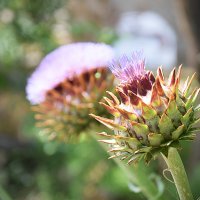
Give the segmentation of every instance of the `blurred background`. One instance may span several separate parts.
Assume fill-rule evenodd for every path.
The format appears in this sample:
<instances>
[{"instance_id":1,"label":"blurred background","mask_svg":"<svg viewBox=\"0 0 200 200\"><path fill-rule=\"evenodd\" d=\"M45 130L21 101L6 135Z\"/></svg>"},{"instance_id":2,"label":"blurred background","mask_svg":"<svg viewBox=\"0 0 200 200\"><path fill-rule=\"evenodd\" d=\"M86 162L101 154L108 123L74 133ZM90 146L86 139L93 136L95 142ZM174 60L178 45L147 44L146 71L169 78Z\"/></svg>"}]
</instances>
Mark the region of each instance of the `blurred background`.
<instances>
[{"instance_id":1,"label":"blurred background","mask_svg":"<svg viewBox=\"0 0 200 200\"><path fill-rule=\"evenodd\" d=\"M197 71L197 80L200 76L200 15L199 11L200 5L199 0L179 0L175 1L155 0L150 1L145 0L35 0L0 0L0 199L5 200L94 200L144 199L141 194L134 194L128 187L127 180L113 162L107 159L107 155L96 142L91 139L84 139L78 144L61 144L54 142L48 142L41 138L38 130L34 125L35 121L29 103L26 99L25 88L27 79L44 56L49 52L61 45L79 41L87 41L104 42L112 45L115 49L117 57L123 53L129 54L134 50L143 50L147 61L147 66L153 70L159 65L163 65L163 69L167 72L175 66L183 64L184 68L184 77ZM200 171L200 164L199 137L191 144L183 144L182 156L186 166L195 197L199 197ZM163 189L168 192L171 199L176 199L176 195L173 189L173 184L164 180L168 185ZM162 162L152 162L149 167L162 174ZM198 80L194 83L198 86Z\"/></svg>"}]
</instances>

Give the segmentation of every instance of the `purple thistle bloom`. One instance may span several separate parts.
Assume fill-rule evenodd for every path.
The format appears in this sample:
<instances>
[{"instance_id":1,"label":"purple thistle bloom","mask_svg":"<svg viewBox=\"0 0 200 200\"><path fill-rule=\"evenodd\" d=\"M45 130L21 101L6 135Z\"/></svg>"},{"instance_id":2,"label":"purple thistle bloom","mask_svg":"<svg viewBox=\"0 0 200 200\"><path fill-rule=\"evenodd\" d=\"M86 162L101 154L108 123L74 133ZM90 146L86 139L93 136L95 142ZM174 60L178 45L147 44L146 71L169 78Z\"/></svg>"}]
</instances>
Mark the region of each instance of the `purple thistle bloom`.
<instances>
[{"instance_id":1,"label":"purple thistle bloom","mask_svg":"<svg viewBox=\"0 0 200 200\"><path fill-rule=\"evenodd\" d=\"M26 89L27 95L28 100L33 104L39 104L45 100L46 93L50 90L54 88L60 83L66 79L72 79L73 77L92 69L99 67L107 67L108 62L109 62L113 59L114 55L113 49L108 45L101 43L84 42L82 43L75 43L67 45L62 46L47 55L41 62L37 69L36 69L28 80Z\"/></svg>"},{"instance_id":2,"label":"purple thistle bloom","mask_svg":"<svg viewBox=\"0 0 200 200\"><path fill-rule=\"evenodd\" d=\"M145 70L145 60L141 51L137 52L134 52L131 57L126 57L128 56L124 55L118 60L112 62L109 67L112 72L121 82L120 86L123 90L123 92L127 95L129 91L134 92L132 93L138 94L142 96L145 96L149 90L151 90L153 84L155 80L153 74L148 71Z\"/></svg>"},{"instance_id":3,"label":"purple thistle bloom","mask_svg":"<svg viewBox=\"0 0 200 200\"><path fill-rule=\"evenodd\" d=\"M143 57L143 56L142 52L134 52L131 57L126 57L128 56L124 55L118 60L116 61L115 59L109 66L109 67L112 72L120 81L124 83L128 82L132 82L137 80L141 78L142 76L146 74L145 67L145 60Z\"/></svg>"}]
</instances>

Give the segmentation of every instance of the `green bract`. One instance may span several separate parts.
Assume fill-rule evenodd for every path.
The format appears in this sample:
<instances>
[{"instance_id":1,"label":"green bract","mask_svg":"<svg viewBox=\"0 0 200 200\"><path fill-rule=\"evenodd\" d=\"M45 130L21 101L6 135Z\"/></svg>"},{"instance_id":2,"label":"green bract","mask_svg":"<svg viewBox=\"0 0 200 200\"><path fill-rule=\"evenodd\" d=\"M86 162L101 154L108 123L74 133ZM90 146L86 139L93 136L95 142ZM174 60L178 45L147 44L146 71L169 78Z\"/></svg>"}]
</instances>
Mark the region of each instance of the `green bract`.
<instances>
[{"instance_id":1,"label":"green bract","mask_svg":"<svg viewBox=\"0 0 200 200\"><path fill-rule=\"evenodd\" d=\"M194 75L193 75L191 79L187 79L183 87L180 86L180 82L181 66L180 66L176 75L174 68L166 82L161 68L158 68L155 79L151 72L146 72L144 76L137 77L132 82L122 83L117 86L116 90L120 97L121 101L113 94L109 92L110 98L104 98L107 103L100 103L114 116L113 120L91 114L94 118L114 131L114 135L110 135L104 132L99 134L105 139L99 141L109 144L110 150L114 155L111 157L118 157L123 160L127 159L128 163L135 162L142 158L144 158L147 163L159 153L167 155L169 146L179 147L179 140L193 140L195 136L195 132L199 130L199 128L195 126L200 119L196 115L196 114L200 108L199 106L195 107L195 102L199 93L199 89L190 92L190 88ZM146 84L143 80L146 79ZM142 93L138 91L145 91ZM143 82L141 85L141 79ZM134 87L140 87L139 89Z\"/></svg>"}]
</instances>

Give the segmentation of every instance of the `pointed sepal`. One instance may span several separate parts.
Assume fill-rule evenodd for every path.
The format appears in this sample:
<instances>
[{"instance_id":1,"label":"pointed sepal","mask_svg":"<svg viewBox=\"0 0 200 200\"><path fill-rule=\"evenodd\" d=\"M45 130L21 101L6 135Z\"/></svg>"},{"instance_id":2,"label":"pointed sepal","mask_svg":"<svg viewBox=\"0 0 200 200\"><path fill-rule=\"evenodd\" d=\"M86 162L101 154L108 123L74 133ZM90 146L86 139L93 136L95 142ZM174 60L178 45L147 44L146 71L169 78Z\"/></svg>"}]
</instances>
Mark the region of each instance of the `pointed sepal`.
<instances>
[{"instance_id":1,"label":"pointed sepal","mask_svg":"<svg viewBox=\"0 0 200 200\"><path fill-rule=\"evenodd\" d=\"M186 106L185 104L187 110L192 106L193 106L197 98L200 91L200 87L199 89L195 89L188 99L188 101L186 102Z\"/></svg>"},{"instance_id":2,"label":"pointed sepal","mask_svg":"<svg viewBox=\"0 0 200 200\"><path fill-rule=\"evenodd\" d=\"M171 137L172 130L173 132L174 130L175 129L171 120L164 112L163 115L162 115L160 120L159 121L158 128L159 126L160 132L163 136L165 139L170 139Z\"/></svg>"},{"instance_id":3,"label":"pointed sepal","mask_svg":"<svg viewBox=\"0 0 200 200\"><path fill-rule=\"evenodd\" d=\"M162 134L153 133L149 133L148 135L148 139L151 146L158 146L163 142L164 138Z\"/></svg>"},{"instance_id":4,"label":"pointed sepal","mask_svg":"<svg viewBox=\"0 0 200 200\"><path fill-rule=\"evenodd\" d=\"M101 123L108 127L109 128L113 130L115 130L126 131L127 129L126 127L115 123L114 120L112 120L98 116L94 115L95 114L90 114L90 116L91 116Z\"/></svg>"},{"instance_id":5,"label":"pointed sepal","mask_svg":"<svg viewBox=\"0 0 200 200\"><path fill-rule=\"evenodd\" d=\"M113 107L106 104L102 102L98 103L103 106L109 113L116 117L120 117L121 114L114 108Z\"/></svg>"},{"instance_id":6,"label":"pointed sepal","mask_svg":"<svg viewBox=\"0 0 200 200\"><path fill-rule=\"evenodd\" d=\"M172 132L172 139L175 140L179 139L179 138L183 133L185 129L184 123L183 125L179 126L176 130Z\"/></svg>"},{"instance_id":7,"label":"pointed sepal","mask_svg":"<svg viewBox=\"0 0 200 200\"><path fill-rule=\"evenodd\" d=\"M172 120L174 125L177 127L179 124L179 122L182 116L179 110L178 109L177 105L175 100L173 100L169 102L168 107L166 113L171 120Z\"/></svg>"},{"instance_id":8,"label":"pointed sepal","mask_svg":"<svg viewBox=\"0 0 200 200\"><path fill-rule=\"evenodd\" d=\"M136 122L132 122L132 127L136 134L138 140L142 142L140 143L142 143L146 144L148 140L147 141L147 137L149 133L149 129L147 125L145 124L138 123Z\"/></svg>"}]
</instances>

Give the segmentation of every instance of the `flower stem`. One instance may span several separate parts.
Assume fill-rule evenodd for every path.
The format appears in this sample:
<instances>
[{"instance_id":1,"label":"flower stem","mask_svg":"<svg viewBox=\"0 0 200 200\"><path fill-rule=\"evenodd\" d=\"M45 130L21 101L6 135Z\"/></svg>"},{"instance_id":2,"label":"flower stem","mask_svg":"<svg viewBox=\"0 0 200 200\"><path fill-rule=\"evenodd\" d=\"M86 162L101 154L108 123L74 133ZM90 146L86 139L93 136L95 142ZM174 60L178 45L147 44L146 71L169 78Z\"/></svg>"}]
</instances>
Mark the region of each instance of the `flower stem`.
<instances>
[{"instance_id":1,"label":"flower stem","mask_svg":"<svg viewBox=\"0 0 200 200\"><path fill-rule=\"evenodd\" d=\"M129 181L130 181L136 185L141 191L145 197L149 200L165 200L165 198L161 195L163 194L159 194L159 190L157 188L155 184L149 177L149 175L146 169L147 168L142 167L142 164L137 165L139 166L129 165L124 163L118 159L116 158L117 159L113 159L117 165L118 165ZM98 136L92 132L89 131L92 138L96 140L98 140ZM105 149L107 152L107 149L105 145L101 143L100 143L104 150Z\"/></svg>"},{"instance_id":2,"label":"flower stem","mask_svg":"<svg viewBox=\"0 0 200 200\"><path fill-rule=\"evenodd\" d=\"M150 200L163 200L166 198L162 197L162 194L159 195L159 192L156 186L153 182L149 177L147 170L145 170L141 163L137 164L140 166L126 165L121 161L117 159L114 159L115 162L121 169L126 175L128 179L138 186L145 197Z\"/></svg>"},{"instance_id":3,"label":"flower stem","mask_svg":"<svg viewBox=\"0 0 200 200\"><path fill-rule=\"evenodd\" d=\"M192 194L185 169L179 154L176 148L170 147L168 152L168 156L167 157L163 155L163 157L170 171L172 176L177 190L179 195L180 200L192 200L194 199Z\"/></svg>"}]
</instances>

